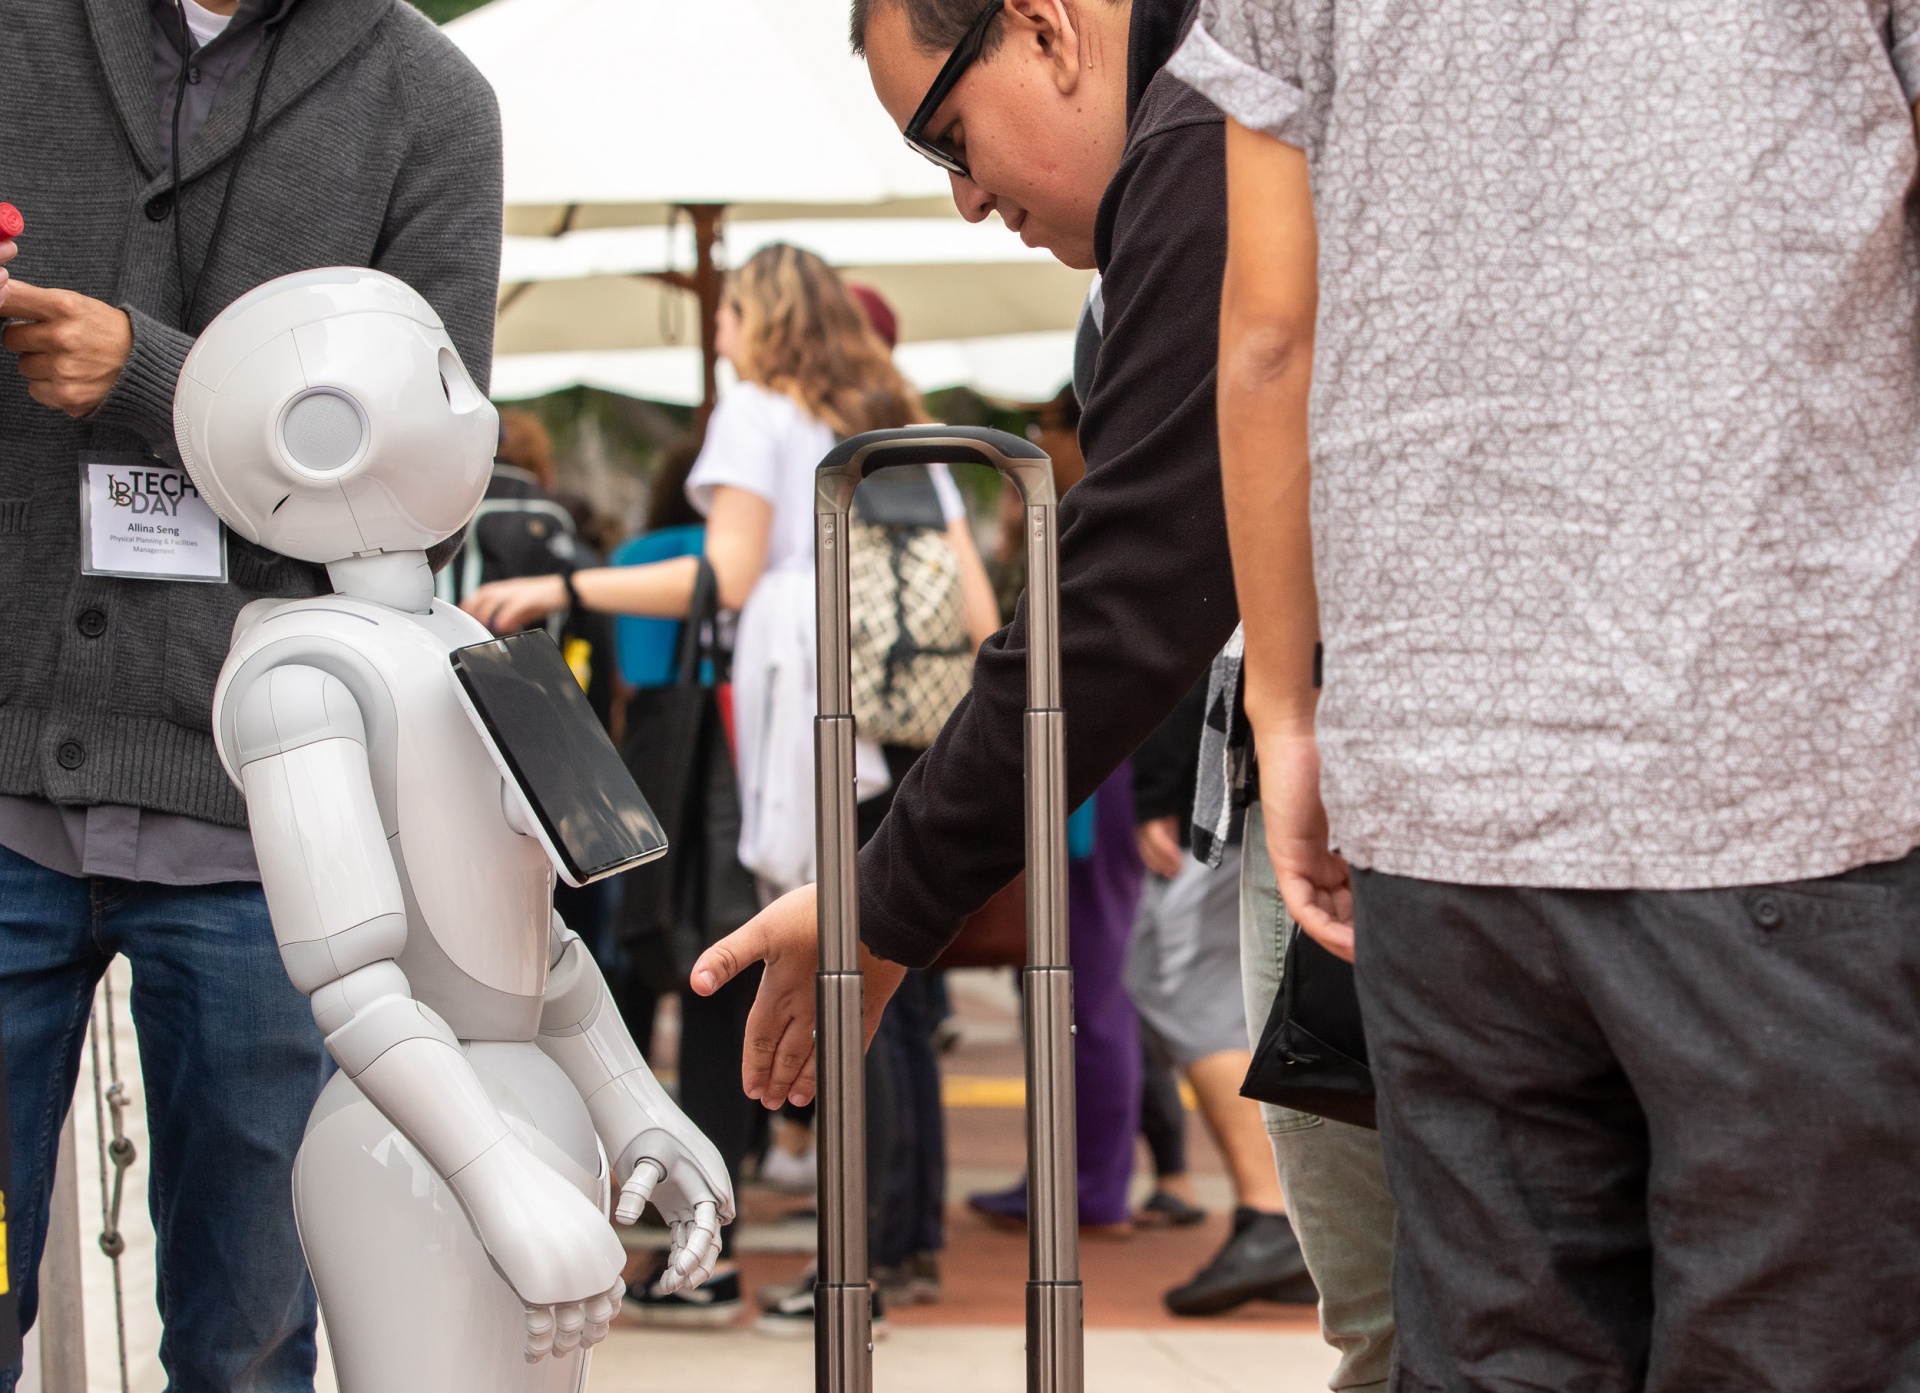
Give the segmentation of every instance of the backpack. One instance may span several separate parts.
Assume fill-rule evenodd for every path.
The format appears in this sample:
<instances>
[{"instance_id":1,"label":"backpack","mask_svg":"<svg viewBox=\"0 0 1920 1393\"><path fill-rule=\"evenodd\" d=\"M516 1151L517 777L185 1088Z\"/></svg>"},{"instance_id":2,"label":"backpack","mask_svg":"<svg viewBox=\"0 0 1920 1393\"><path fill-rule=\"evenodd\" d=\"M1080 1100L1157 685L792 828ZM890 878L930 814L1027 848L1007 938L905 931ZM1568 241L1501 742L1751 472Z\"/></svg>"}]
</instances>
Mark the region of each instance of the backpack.
<instances>
[{"instance_id":1,"label":"backpack","mask_svg":"<svg viewBox=\"0 0 1920 1393\"><path fill-rule=\"evenodd\" d=\"M923 465L881 470L860 485L850 519L849 566L853 710L860 735L877 743L923 749L930 746L970 685L974 656L967 625L959 560L946 536L946 519L932 481Z\"/></svg>"}]
</instances>

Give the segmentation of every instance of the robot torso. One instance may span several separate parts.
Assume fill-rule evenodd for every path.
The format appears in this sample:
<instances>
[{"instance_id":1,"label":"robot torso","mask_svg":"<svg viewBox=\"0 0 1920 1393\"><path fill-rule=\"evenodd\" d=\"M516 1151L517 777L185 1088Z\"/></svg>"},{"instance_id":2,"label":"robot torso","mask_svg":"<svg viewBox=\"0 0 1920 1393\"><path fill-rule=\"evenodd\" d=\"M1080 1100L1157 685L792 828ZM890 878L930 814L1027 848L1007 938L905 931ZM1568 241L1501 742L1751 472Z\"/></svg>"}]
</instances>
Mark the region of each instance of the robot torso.
<instances>
[{"instance_id":1,"label":"robot torso","mask_svg":"<svg viewBox=\"0 0 1920 1393\"><path fill-rule=\"evenodd\" d=\"M247 688L274 667L297 664L325 671L349 688L364 720L375 799L404 893L409 939L399 960L417 999L437 1012L462 1040L532 1040L537 1032L547 970L553 871L540 842L510 826L502 778L456 696L449 652L492 637L483 626L456 608L435 600L431 613L416 614L337 594L292 601L258 601L242 610L213 701L216 744L230 776L236 776L234 715Z\"/></svg>"}]
</instances>

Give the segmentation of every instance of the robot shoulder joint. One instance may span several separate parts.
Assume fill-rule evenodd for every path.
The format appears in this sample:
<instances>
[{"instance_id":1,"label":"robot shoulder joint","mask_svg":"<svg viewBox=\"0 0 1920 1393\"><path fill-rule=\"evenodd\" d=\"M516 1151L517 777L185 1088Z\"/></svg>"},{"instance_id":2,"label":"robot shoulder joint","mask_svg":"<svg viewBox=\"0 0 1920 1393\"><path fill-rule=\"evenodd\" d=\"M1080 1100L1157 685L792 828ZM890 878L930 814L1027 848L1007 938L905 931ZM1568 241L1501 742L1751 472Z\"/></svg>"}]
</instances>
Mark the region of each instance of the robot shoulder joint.
<instances>
[{"instance_id":1,"label":"robot shoulder joint","mask_svg":"<svg viewBox=\"0 0 1920 1393\"><path fill-rule=\"evenodd\" d=\"M242 695L235 713L236 765L240 766L324 740L346 738L364 746L367 742L365 724L358 705L346 685L337 678L314 667L290 664L274 667L254 680Z\"/></svg>"}]
</instances>

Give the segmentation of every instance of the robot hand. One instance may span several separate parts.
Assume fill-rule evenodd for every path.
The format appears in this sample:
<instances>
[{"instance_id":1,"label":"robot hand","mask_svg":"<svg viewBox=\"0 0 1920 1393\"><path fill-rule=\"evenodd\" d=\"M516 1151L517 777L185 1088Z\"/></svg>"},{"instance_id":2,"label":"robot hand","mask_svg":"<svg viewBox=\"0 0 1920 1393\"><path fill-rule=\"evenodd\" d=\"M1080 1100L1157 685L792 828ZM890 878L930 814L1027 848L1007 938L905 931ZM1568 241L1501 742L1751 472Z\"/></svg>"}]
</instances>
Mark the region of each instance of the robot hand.
<instances>
[{"instance_id":1,"label":"robot hand","mask_svg":"<svg viewBox=\"0 0 1920 1393\"><path fill-rule=\"evenodd\" d=\"M600 1212L576 1188L537 1157L515 1136L508 1135L451 1178L493 1263L526 1306L527 1332L525 1355L530 1364L548 1354L561 1355L604 1339L623 1296L624 1249Z\"/></svg>"},{"instance_id":2,"label":"robot hand","mask_svg":"<svg viewBox=\"0 0 1920 1393\"><path fill-rule=\"evenodd\" d=\"M622 1187L614 1218L623 1225L633 1224L650 1198L671 1228L673 1251L656 1289L662 1295L704 1282L719 1258L719 1228L735 1218L734 1200L725 1160L658 1083L625 1026L585 945L555 916L553 946L539 1044L587 1100L597 1132Z\"/></svg>"},{"instance_id":3,"label":"robot hand","mask_svg":"<svg viewBox=\"0 0 1920 1393\"><path fill-rule=\"evenodd\" d=\"M663 1103L675 1114L638 1133L620 1152L627 1173L614 1214L616 1222L629 1226L637 1221L649 1199L668 1223L672 1238L672 1253L655 1289L661 1295L700 1285L712 1272L720 1256L720 1226L734 1218L734 1201L726 1168L715 1147L668 1101L655 1100L654 1111Z\"/></svg>"}]
</instances>

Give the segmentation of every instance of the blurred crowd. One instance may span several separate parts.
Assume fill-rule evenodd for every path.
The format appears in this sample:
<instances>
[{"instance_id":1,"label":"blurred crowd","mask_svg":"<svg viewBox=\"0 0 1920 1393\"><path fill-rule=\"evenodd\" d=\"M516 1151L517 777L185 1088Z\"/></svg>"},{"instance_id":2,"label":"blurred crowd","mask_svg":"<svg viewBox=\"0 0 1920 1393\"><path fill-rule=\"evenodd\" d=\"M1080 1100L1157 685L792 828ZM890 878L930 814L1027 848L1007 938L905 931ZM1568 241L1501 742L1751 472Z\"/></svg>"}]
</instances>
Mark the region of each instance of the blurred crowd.
<instances>
[{"instance_id":1,"label":"blurred crowd","mask_svg":"<svg viewBox=\"0 0 1920 1393\"><path fill-rule=\"evenodd\" d=\"M797 247L769 246L728 277L716 328L738 382L688 438L662 451L636 536L559 486L551 436L532 411L504 409L493 485L440 589L499 631L546 623L671 832L670 860L555 898L562 915L593 944L637 1039L651 1041L668 997L683 1106L721 1149L738 1182L811 1197L817 1159L812 1103L763 1110L734 1085L756 978L742 978L709 998L687 988L692 961L769 901L813 879L811 821L802 796L811 777L812 468L838 436L928 419L918 396L890 365L899 320L885 298ZM1076 970L1082 1225L1105 1234L1204 1219L1187 1165L1185 1085L1229 1166L1236 1202L1232 1239L1211 1264L1166 1293L1175 1314L1218 1314L1257 1299L1311 1303L1316 1295L1287 1223L1257 1104L1237 1095L1249 1058L1237 958L1238 839L1220 865L1204 866L1189 853L1205 686L1200 682L1131 763L1073 818L1070 925ZM970 507L944 465L891 472L859 495L852 569L862 733L859 824L864 840L886 815L892 793L967 690L973 654L1024 586L1023 512L1012 489L990 491ZM870 1224L877 1307L939 1300L947 1198L947 1128L937 1047L955 1038L944 970L953 963L1014 969L1025 957L1018 886L977 915L942 962L911 973L889 1002L868 1065ZM630 1318L665 1325L732 1325L745 1301L728 1227L722 1265L701 1289L656 1295L653 1270L631 1282ZM1071 432L1078 410L1068 395L1033 418L1064 494L1085 470ZM759 1329L810 1333L811 1274L757 1292ZM1025 1224L1025 1183L969 1201L990 1223ZM1138 1137L1145 1140L1155 1181L1137 1211L1130 1200ZM868 665L860 648L878 628L888 662ZM784 691L761 674L780 664L799 669Z\"/></svg>"},{"instance_id":2,"label":"blurred crowd","mask_svg":"<svg viewBox=\"0 0 1920 1393\"><path fill-rule=\"evenodd\" d=\"M1061 492L1059 576L1080 1223L1090 1233L1197 1223L1185 1096L1225 1162L1234 1205L1229 1235L1199 1271L1164 1274L1176 1316L1316 1300L1342 1391L1920 1388L1920 977L1915 596L1920 594L1920 237L1914 219L1920 1L1590 4L1574 0L850 0L852 45L906 144L950 175L955 208L1099 277L1078 328L1071 395L1033 414ZM0 1011L9 1099L0 1393L15 1386L7 1301L31 1324L57 1151L94 989L115 953L129 957L148 1090L168 1370L182 1388L310 1387L317 1327L286 1180L330 1058L278 955L241 797L217 758L207 713L237 615L249 602L327 594L324 571L227 535L219 575L131 575L94 563L83 481L119 460L178 475L173 394L196 338L225 307L291 271L370 265L418 289L481 384L498 309L502 142L493 91L439 29L392 0L156 0L8 8L0 17L0 192L18 203L0 253ZM570 496L537 416L503 412L498 465L472 526L428 552L439 594L499 632L548 630L670 836L666 858L555 901L598 958L636 1039L676 1056L679 1098L741 1185L815 1189L814 468L841 439L928 418L893 358L895 309L803 248L776 242L727 271L711 328L736 381L659 460L640 527ZM952 1120L941 1099L952 969L1020 962L1026 632L1018 505L926 464L863 485L850 525L862 968L875 1038L866 1058L873 1307L940 1299ZM630 1319L670 1324L812 1328L813 1281L743 1291L732 1228L711 1281L684 1292L644 1263L627 1274ZM967 1197L987 1223L1026 1223L1025 1184Z\"/></svg>"}]
</instances>

